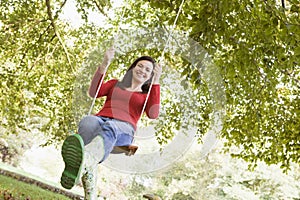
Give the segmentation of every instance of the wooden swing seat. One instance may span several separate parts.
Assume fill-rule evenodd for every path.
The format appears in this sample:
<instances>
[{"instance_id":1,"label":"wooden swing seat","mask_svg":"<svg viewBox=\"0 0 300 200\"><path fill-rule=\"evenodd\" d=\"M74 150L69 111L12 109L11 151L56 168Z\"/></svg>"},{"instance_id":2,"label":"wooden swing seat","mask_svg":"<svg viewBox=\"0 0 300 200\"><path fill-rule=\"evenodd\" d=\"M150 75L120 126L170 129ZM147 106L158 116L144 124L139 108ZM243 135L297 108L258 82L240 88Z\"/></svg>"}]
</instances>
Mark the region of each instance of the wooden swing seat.
<instances>
[{"instance_id":1,"label":"wooden swing seat","mask_svg":"<svg viewBox=\"0 0 300 200\"><path fill-rule=\"evenodd\" d=\"M131 145L127 146L114 146L114 147L111 153L114 154L120 154L125 153L125 155L130 156L134 155L136 152L138 148L138 146L134 145Z\"/></svg>"}]
</instances>

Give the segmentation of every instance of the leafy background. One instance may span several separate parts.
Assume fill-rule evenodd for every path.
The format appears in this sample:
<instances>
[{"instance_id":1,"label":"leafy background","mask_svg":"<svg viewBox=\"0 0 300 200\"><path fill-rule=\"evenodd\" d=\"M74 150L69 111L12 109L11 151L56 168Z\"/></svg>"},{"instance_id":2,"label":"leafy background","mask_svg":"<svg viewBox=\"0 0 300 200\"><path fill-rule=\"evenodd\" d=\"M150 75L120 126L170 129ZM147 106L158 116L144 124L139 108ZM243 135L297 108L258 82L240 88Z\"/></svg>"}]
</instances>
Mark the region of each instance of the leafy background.
<instances>
[{"instance_id":1,"label":"leafy background","mask_svg":"<svg viewBox=\"0 0 300 200\"><path fill-rule=\"evenodd\" d=\"M4 161L18 164L18 158L13 161L9 157L15 155L21 157L23 152L30 148L34 139L43 137L43 145L58 144L69 134L76 129L76 124L86 110L77 108L86 108L91 100L83 96L94 67L101 62L102 55L117 31L132 30L140 28L153 29L158 27L170 31L181 2L165 0L134 1L130 0L122 2L92 0L72 1L81 18L81 23L75 26L62 18L64 10L71 1L2 0L0 4L0 65L1 94L0 99L0 130ZM299 116L300 112L299 81L300 31L299 0L283 1L268 0L218 1L190 0L185 2L175 29L180 30L199 43L211 56L221 74L226 94L225 113L222 130L218 136L224 144L219 153L225 153L237 158L242 158L250 168L257 167L262 162L268 165L279 165L285 173L299 172L300 130ZM181 78L185 78L194 90L195 98L203 100L195 107L187 105L184 112L197 112L194 124L198 129L199 143L211 123L211 114L213 105L208 88L199 71L179 57L167 53L164 58L171 69L181 73ZM174 109L187 100L185 95L178 96L180 103L170 101L171 95L166 90L162 105L166 110L166 114L157 125L157 140L161 145L172 140L174 130L178 129L178 120L183 114L182 109ZM150 54L157 58L160 52L156 50L144 50L144 52L130 52L115 59L108 73L112 76L119 76L123 72L119 66L125 66L140 53ZM105 18L101 26L94 23L90 13L97 13ZM263 180L254 184L263 184ZM229 182L224 180L221 185Z\"/></svg>"}]
</instances>

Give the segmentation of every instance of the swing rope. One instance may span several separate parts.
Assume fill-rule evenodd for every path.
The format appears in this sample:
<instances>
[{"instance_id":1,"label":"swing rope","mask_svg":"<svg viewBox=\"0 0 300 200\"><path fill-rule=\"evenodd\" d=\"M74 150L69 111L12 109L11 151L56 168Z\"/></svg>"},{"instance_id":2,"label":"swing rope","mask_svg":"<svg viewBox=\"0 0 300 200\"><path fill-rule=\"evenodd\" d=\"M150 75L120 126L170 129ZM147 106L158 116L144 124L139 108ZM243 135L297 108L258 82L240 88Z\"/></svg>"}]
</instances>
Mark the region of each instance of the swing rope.
<instances>
[{"instance_id":1,"label":"swing rope","mask_svg":"<svg viewBox=\"0 0 300 200\"><path fill-rule=\"evenodd\" d=\"M107 63L107 64L104 71L99 84L97 88L97 90L94 97L93 96L93 100L90 108L88 112L88 115L91 115L92 111L96 101L98 95L100 91L100 89L103 83L104 79L105 76L109 65L111 64L109 63ZM114 37L114 41L116 40L118 35L120 31L120 26L118 26L117 29L116 33ZM120 20L123 19L126 9L126 7L125 7L122 12L122 14ZM119 22L120 24L120 21Z\"/></svg>"},{"instance_id":2,"label":"swing rope","mask_svg":"<svg viewBox=\"0 0 300 200\"><path fill-rule=\"evenodd\" d=\"M177 13L176 17L169 33L167 39L166 45L165 45L162 53L158 60L159 60L158 64L159 63L163 62L163 58L166 50L168 47L170 40L171 37L176 26L177 21L180 14L182 10L183 5L185 0L182 0L181 4ZM152 79L150 84L149 89L147 93L146 99L144 103L143 108L141 112L141 117L144 112L146 107L146 105L148 101L153 84L153 79Z\"/></svg>"}]
</instances>

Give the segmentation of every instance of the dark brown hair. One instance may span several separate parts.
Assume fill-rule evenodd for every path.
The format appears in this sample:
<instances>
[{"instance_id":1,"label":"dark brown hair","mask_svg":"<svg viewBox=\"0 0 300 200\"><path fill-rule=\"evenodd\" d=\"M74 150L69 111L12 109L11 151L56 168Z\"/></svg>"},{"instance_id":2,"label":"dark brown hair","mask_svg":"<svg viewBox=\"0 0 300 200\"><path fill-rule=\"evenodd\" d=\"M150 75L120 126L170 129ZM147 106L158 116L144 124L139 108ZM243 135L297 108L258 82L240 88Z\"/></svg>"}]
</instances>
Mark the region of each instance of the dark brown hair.
<instances>
[{"instance_id":1,"label":"dark brown hair","mask_svg":"<svg viewBox=\"0 0 300 200\"><path fill-rule=\"evenodd\" d=\"M155 66L155 62L156 62L152 57L148 56L141 56L134 61L126 72L122 80L123 81L119 81L116 86L117 86L123 89L130 87L132 83L132 69L136 66L139 61L145 60L150 61L153 65L153 70ZM150 85L152 81L153 73L153 71L150 79L147 80L142 86L142 93L147 93L149 90Z\"/></svg>"}]
</instances>

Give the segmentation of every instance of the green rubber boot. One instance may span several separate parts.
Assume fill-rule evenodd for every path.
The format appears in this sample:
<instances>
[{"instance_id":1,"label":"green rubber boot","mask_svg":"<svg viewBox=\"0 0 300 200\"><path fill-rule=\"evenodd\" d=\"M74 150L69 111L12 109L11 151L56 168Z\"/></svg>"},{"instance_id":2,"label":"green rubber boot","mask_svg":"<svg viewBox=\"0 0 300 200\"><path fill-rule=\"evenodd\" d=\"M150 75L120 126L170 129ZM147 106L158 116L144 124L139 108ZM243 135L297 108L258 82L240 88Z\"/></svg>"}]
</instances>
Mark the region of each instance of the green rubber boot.
<instances>
[{"instance_id":1,"label":"green rubber boot","mask_svg":"<svg viewBox=\"0 0 300 200\"><path fill-rule=\"evenodd\" d=\"M69 189L70 189L75 185L79 183L83 164L84 154L84 143L80 135L78 134L73 134L75 135L68 136L65 140L62 146L62 150L61 152L65 166L64 170L61 177L61 184L64 188Z\"/></svg>"}]
</instances>

